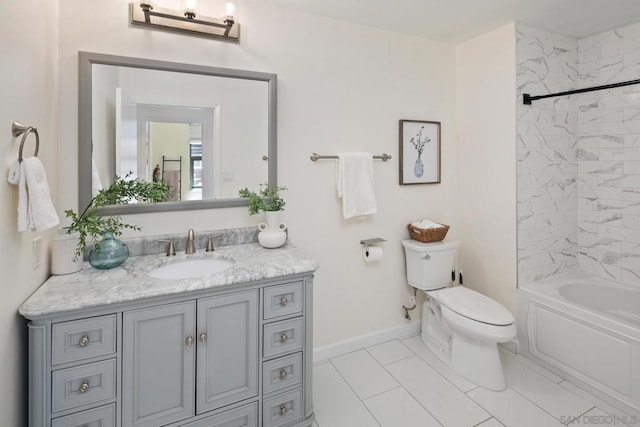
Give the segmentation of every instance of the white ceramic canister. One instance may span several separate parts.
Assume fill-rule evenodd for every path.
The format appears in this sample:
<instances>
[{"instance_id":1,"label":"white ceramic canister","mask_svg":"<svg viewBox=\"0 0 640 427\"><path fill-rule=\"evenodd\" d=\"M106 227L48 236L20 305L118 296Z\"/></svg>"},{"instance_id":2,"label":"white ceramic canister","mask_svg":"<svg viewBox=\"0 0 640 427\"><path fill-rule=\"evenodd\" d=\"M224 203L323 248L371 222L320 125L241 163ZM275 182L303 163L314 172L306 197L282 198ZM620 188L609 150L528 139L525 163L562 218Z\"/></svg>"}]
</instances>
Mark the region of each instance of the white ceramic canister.
<instances>
[{"instance_id":1,"label":"white ceramic canister","mask_svg":"<svg viewBox=\"0 0 640 427\"><path fill-rule=\"evenodd\" d=\"M67 235L67 230L63 229L60 229L58 234L53 238L52 245L52 250L51 273L55 275L62 275L74 273L81 270L83 261L81 256L77 261L74 262L76 247L79 242L79 233L75 232Z\"/></svg>"},{"instance_id":2,"label":"white ceramic canister","mask_svg":"<svg viewBox=\"0 0 640 427\"><path fill-rule=\"evenodd\" d=\"M287 239L287 233L284 231L287 229L286 224L279 222L281 211L265 211L266 223L262 223L258 225L259 230L258 239L260 245L266 248L277 248L283 245Z\"/></svg>"}]
</instances>

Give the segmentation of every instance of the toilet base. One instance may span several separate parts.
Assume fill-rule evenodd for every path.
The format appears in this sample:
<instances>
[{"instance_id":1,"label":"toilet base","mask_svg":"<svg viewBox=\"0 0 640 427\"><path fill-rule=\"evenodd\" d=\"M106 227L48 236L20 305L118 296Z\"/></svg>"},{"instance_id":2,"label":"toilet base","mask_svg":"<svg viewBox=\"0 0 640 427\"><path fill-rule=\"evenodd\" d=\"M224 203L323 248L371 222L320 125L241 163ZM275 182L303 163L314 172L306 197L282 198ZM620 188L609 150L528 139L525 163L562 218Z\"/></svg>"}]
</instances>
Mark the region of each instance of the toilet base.
<instances>
[{"instance_id":1,"label":"toilet base","mask_svg":"<svg viewBox=\"0 0 640 427\"><path fill-rule=\"evenodd\" d=\"M458 332L443 320L440 308L433 300L428 300L423 303L422 317L422 326L421 339L429 349L433 353L448 366L457 373L474 383L490 390L500 391L506 389L506 384L496 340L489 340L478 337L472 337Z\"/></svg>"},{"instance_id":2,"label":"toilet base","mask_svg":"<svg viewBox=\"0 0 640 427\"><path fill-rule=\"evenodd\" d=\"M460 374L470 381L485 388L496 391L501 391L507 388L497 344L495 341L485 341L472 339L464 335L454 332L453 336L451 353L450 366L453 370Z\"/></svg>"},{"instance_id":3,"label":"toilet base","mask_svg":"<svg viewBox=\"0 0 640 427\"><path fill-rule=\"evenodd\" d=\"M506 383L497 344L490 342L479 343L455 333L451 340L451 347L447 348L436 342L428 335L422 332L421 339L428 349L454 371L471 382L490 390L499 391L506 389Z\"/></svg>"}]
</instances>

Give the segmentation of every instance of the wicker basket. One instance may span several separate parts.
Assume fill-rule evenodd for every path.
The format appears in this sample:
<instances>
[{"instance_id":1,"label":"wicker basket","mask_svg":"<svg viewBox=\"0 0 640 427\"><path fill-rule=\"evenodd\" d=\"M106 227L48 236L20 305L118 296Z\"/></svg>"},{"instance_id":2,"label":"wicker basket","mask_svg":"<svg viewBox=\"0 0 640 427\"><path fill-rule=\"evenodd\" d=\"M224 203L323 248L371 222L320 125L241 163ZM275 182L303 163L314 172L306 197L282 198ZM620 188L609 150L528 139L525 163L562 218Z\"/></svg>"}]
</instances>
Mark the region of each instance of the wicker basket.
<instances>
[{"instance_id":1,"label":"wicker basket","mask_svg":"<svg viewBox=\"0 0 640 427\"><path fill-rule=\"evenodd\" d=\"M450 227L445 224L440 224L444 227L438 228L422 229L409 224L408 226L410 237L421 242L426 243L440 241L444 239Z\"/></svg>"}]
</instances>

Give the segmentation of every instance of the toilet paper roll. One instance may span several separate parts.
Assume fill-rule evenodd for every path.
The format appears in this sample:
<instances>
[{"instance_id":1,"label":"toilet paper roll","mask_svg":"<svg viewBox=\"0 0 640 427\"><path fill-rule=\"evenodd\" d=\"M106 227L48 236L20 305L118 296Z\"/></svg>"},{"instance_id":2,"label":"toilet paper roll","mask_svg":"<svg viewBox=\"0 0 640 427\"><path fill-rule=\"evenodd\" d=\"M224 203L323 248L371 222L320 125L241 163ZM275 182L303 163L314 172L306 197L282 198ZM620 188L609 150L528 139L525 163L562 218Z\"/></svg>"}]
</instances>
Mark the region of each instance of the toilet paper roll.
<instances>
[{"instance_id":1,"label":"toilet paper roll","mask_svg":"<svg viewBox=\"0 0 640 427\"><path fill-rule=\"evenodd\" d=\"M383 248L378 246L364 246L363 249L363 259L367 262L375 262L380 261L383 257Z\"/></svg>"}]
</instances>

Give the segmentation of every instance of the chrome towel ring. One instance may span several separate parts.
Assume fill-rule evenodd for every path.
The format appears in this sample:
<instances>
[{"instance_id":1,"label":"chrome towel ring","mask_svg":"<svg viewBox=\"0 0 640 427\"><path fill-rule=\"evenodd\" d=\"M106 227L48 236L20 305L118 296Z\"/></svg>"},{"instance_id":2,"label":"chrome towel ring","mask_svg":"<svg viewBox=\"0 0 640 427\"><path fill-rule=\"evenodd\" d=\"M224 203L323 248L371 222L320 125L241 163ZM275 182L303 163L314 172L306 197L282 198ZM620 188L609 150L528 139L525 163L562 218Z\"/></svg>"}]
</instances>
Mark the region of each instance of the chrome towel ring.
<instances>
[{"instance_id":1,"label":"chrome towel ring","mask_svg":"<svg viewBox=\"0 0 640 427\"><path fill-rule=\"evenodd\" d=\"M20 145L19 150L18 158L19 162L23 162L23 150L26 139L30 133L34 132L36 139L36 145L34 153L34 156L37 157L39 150L39 137L38 133L37 128L30 126L26 126L16 121L12 122L12 133L15 137L23 135Z\"/></svg>"}]
</instances>

